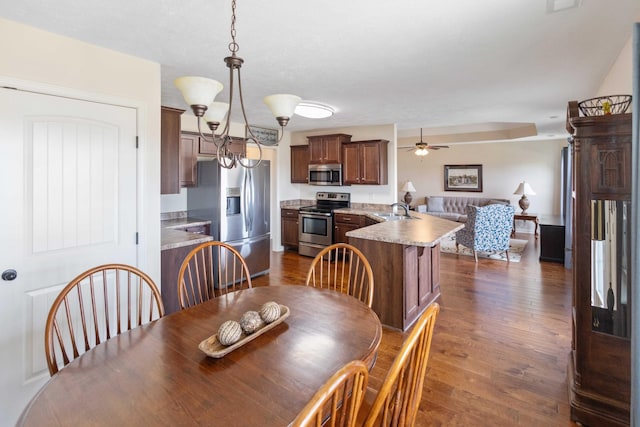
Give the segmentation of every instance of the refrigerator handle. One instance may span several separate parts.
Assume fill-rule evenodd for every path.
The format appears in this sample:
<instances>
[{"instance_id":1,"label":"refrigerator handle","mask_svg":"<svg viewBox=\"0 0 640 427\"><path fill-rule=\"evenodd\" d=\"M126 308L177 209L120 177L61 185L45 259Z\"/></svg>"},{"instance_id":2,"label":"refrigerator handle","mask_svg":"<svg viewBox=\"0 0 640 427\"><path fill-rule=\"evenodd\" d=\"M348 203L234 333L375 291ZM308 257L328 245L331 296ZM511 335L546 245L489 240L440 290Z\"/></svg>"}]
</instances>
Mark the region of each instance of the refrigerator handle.
<instances>
[{"instance_id":1,"label":"refrigerator handle","mask_svg":"<svg viewBox=\"0 0 640 427\"><path fill-rule=\"evenodd\" d=\"M250 210L248 213L248 231L253 231L254 208L255 210L254 202L255 204L255 195L254 193L255 189L253 179L253 170L248 168L249 190L249 196L250 196L249 200Z\"/></svg>"},{"instance_id":2,"label":"refrigerator handle","mask_svg":"<svg viewBox=\"0 0 640 427\"><path fill-rule=\"evenodd\" d=\"M245 169L244 173L242 195L244 203L243 217L245 230L250 232L252 228L251 219L252 204L251 183L251 169Z\"/></svg>"}]
</instances>

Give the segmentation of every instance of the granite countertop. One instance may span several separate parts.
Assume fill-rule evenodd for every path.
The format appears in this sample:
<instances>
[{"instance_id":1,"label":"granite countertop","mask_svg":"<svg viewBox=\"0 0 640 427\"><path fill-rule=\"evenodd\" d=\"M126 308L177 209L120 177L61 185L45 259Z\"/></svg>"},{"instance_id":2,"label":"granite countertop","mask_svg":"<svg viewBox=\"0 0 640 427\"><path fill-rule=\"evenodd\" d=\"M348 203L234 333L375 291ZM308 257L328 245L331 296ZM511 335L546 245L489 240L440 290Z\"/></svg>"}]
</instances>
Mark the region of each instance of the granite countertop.
<instances>
[{"instance_id":1,"label":"granite countertop","mask_svg":"<svg viewBox=\"0 0 640 427\"><path fill-rule=\"evenodd\" d=\"M316 202L313 200L304 200L296 199L294 200L289 200L281 201L280 204L280 208L283 209L298 209L302 207L307 206L314 205Z\"/></svg>"},{"instance_id":2,"label":"granite countertop","mask_svg":"<svg viewBox=\"0 0 640 427\"><path fill-rule=\"evenodd\" d=\"M185 246L199 244L204 242L213 240L213 237L209 235L198 234L180 230L182 228L193 226L206 225L212 223L209 221L196 219L185 217L173 219L161 220L161 250L165 250L177 248Z\"/></svg>"},{"instance_id":3,"label":"granite countertop","mask_svg":"<svg viewBox=\"0 0 640 427\"><path fill-rule=\"evenodd\" d=\"M358 209L349 208L336 210L335 212L339 212L359 214L363 214L382 222L372 225L347 232L345 236L370 240L407 245L429 247L436 245L439 241L448 236L463 228L464 224L447 220L426 214L414 212L410 212L410 216L414 219L387 221L375 215L369 211Z\"/></svg>"},{"instance_id":4,"label":"granite countertop","mask_svg":"<svg viewBox=\"0 0 640 427\"><path fill-rule=\"evenodd\" d=\"M373 213L390 213L394 210L387 204L374 204L352 203L351 207L334 210L334 213L348 213L358 215L364 215L377 221L379 223L347 232L345 236L384 242L427 247L433 246L446 237L463 228L465 223L455 222L418 212L410 211L411 220L396 220L388 221ZM298 209L303 206L307 206L314 203L314 201L304 200L289 200L280 202L281 209Z\"/></svg>"}]
</instances>

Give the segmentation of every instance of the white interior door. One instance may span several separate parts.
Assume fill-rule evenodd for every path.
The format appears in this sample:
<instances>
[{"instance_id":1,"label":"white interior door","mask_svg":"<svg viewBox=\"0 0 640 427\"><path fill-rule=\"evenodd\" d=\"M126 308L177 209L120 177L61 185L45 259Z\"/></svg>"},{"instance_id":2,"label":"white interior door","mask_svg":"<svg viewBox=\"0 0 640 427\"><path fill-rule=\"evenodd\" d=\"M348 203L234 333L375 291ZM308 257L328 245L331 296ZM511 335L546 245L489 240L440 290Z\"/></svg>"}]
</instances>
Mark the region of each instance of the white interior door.
<instances>
[{"instance_id":1,"label":"white interior door","mask_svg":"<svg viewBox=\"0 0 640 427\"><path fill-rule=\"evenodd\" d=\"M27 403L49 377L44 354L44 327L50 305L62 287L81 272L95 265L118 262L136 265L136 109L0 88L0 225L0 273L10 270L18 272L14 280L0 280L0 425L13 425Z\"/></svg>"}]
</instances>

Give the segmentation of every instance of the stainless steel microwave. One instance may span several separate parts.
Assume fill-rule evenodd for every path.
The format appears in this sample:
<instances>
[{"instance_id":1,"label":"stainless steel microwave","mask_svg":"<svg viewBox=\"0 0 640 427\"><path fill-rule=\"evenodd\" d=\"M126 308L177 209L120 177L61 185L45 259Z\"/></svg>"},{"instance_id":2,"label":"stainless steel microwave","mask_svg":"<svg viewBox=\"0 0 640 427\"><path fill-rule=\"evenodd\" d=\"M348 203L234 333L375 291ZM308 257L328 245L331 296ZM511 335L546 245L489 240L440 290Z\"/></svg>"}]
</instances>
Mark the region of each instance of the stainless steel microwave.
<instances>
[{"instance_id":1,"label":"stainless steel microwave","mask_svg":"<svg viewBox=\"0 0 640 427\"><path fill-rule=\"evenodd\" d=\"M309 164L308 180L308 184L313 185L338 186L342 185L342 164Z\"/></svg>"}]
</instances>

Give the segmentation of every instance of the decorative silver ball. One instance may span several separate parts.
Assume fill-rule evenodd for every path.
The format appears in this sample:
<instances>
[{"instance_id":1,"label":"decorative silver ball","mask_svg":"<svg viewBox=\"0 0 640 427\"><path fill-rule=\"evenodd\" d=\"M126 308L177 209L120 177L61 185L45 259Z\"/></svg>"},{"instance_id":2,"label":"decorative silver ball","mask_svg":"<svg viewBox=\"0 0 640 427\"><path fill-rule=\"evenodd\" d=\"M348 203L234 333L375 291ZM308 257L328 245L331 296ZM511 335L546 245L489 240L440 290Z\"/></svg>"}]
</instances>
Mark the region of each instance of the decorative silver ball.
<instances>
[{"instance_id":1,"label":"decorative silver ball","mask_svg":"<svg viewBox=\"0 0 640 427\"><path fill-rule=\"evenodd\" d=\"M221 324L218 330L217 338L219 342L223 345L227 346L233 344L239 340L242 333L242 329L240 325L237 321L233 320L228 320Z\"/></svg>"},{"instance_id":2,"label":"decorative silver ball","mask_svg":"<svg viewBox=\"0 0 640 427\"><path fill-rule=\"evenodd\" d=\"M248 335L254 332L264 326L264 322L257 311L246 311L242 316L240 320L240 325L243 331Z\"/></svg>"},{"instance_id":3,"label":"decorative silver ball","mask_svg":"<svg viewBox=\"0 0 640 427\"><path fill-rule=\"evenodd\" d=\"M265 323L270 323L276 320L280 317L281 313L280 306L277 302L271 301L263 304L259 312L260 316Z\"/></svg>"}]
</instances>

